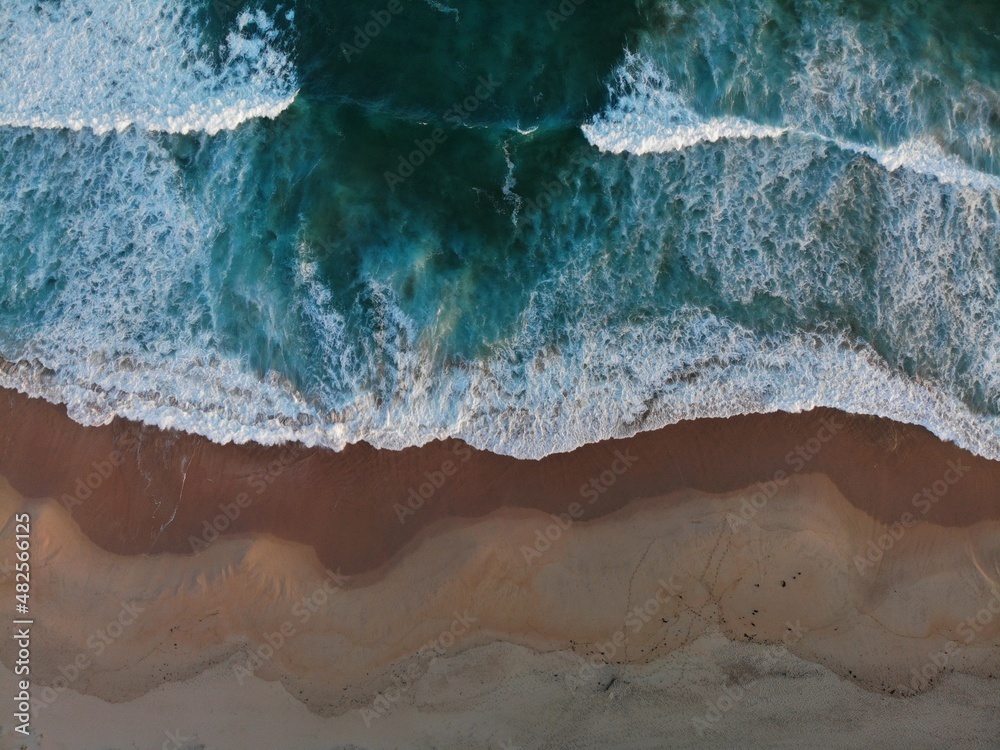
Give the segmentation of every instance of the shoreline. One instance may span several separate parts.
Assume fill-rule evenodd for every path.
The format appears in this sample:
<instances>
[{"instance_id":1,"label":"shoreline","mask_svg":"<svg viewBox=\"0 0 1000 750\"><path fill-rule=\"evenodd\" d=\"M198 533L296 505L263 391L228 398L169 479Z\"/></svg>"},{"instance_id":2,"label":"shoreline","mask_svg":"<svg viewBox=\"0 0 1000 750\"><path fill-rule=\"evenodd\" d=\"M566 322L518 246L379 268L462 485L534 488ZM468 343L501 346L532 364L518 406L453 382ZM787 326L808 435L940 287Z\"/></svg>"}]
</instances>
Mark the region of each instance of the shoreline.
<instances>
[{"instance_id":1,"label":"shoreline","mask_svg":"<svg viewBox=\"0 0 1000 750\"><path fill-rule=\"evenodd\" d=\"M938 439L924 428L824 409L801 414L779 413L683 422L629 438L606 441L537 460L517 459L477 450L456 439L388 452L357 443L341 451L291 446L219 445L200 437L119 420L102 427L82 427L68 418L63 407L0 389L0 417L7 426L0 437L0 472L24 497L55 497L95 544L117 554L195 553L220 538L261 532L312 547L326 567L352 573L376 569L394 557L422 529L442 518L477 518L506 506L560 514L578 502L581 520L593 520L620 509L631 500L662 495L682 488L721 494L760 484L765 493L784 477L816 472L827 475L852 505L879 522L891 524L910 512L917 519L948 527L1000 519L1000 506L993 501L993 488L1000 486L1000 465Z\"/></svg>"},{"instance_id":2,"label":"shoreline","mask_svg":"<svg viewBox=\"0 0 1000 750\"><path fill-rule=\"evenodd\" d=\"M874 710L896 717L935 716L955 732L957 714L970 747L995 734L1000 656L1000 506L994 501L1000 467L914 427L827 410L689 422L536 460L513 460L450 440L392 453L357 444L341 452L295 446L216 445L200 438L118 420L104 427L81 427L56 406L0 390L0 591L12 602L14 518L27 513L32 525L33 725L51 740L30 747L103 748L127 738L185 737L213 748L247 747L257 740L261 713L276 717L270 730L317 749L335 738L361 747L457 745L474 730L484 747L552 721L547 706L600 708L612 700L620 716L641 717L652 699L671 709L643 725L647 737L684 729L691 747L710 747L755 725L759 701L823 722L801 695L833 696L870 737L883 731L863 718ZM562 726L551 747L574 747L605 730L585 723ZM220 701L248 702L225 731L209 708ZM0 685L13 685L10 641L1 651ZM169 724L149 732L151 711Z\"/></svg>"}]
</instances>

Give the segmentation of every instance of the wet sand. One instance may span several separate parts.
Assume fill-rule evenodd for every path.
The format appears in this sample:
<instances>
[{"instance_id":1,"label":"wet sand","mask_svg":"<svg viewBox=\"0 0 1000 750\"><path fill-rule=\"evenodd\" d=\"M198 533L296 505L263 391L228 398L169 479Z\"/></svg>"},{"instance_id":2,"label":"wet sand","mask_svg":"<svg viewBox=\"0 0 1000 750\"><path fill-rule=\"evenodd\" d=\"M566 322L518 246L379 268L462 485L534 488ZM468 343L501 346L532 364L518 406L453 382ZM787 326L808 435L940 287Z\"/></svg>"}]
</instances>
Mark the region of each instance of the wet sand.
<instances>
[{"instance_id":1,"label":"wet sand","mask_svg":"<svg viewBox=\"0 0 1000 750\"><path fill-rule=\"evenodd\" d=\"M190 553L221 529L221 535L265 533L313 547L324 565L351 573L374 569L391 558L421 529L445 517L477 518L505 506L561 513L573 502L584 503L587 520L615 511L632 499L657 496L685 488L720 494L800 473L825 473L853 506L880 522L891 523L908 511L931 523L955 527L1000 518L1000 463L985 460L940 439L920 427L822 409L802 414L781 413L684 422L622 440L611 440L536 461L515 459L476 450L458 441L442 441L398 452L377 450L360 443L340 452L296 446L218 445L199 437L155 429L119 420L101 428L81 427L67 418L61 407L0 390L0 473L25 497L58 497L87 536L103 548L121 554ZM630 458L626 471L615 474L619 453Z\"/></svg>"},{"instance_id":2,"label":"wet sand","mask_svg":"<svg viewBox=\"0 0 1000 750\"><path fill-rule=\"evenodd\" d=\"M28 747L67 748L427 747L603 747L619 736L638 747L670 739L671 747L825 747L830 732L863 746L888 740L983 748L1000 732L1000 502L1000 468L915 427L827 410L689 422L535 461L511 460L451 440L393 453L358 444L341 453L294 446L228 446L119 421L101 428L81 428L55 406L7 392L0 394L0 599L13 602L13 517L20 512L32 516L35 726L43 732ZM3 649L0 688L13 690L11 642Z\"/></svg>"}]
</instances>

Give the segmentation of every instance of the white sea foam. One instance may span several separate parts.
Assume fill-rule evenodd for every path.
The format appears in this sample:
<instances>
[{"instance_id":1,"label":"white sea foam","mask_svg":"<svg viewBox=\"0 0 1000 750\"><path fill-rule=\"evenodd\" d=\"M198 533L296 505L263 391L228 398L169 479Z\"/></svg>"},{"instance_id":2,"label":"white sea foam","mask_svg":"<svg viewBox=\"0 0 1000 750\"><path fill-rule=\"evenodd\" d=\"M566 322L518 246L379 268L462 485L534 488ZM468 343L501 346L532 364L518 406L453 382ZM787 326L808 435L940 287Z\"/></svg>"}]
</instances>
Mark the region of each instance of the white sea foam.
<instances>
[{"instance_id":1,"label":"white sea foam","mask_svg":"<svg viewBox=\"0 0 1000 750\"><path fill-rule=\"evenodd\" d=\"M571 353L539 358L524 369L498 357L469 369L423 377L395 399L383 404L366 397L354 407L335 414L305 402L287 383L259 381L233 360L207 361L208 354L178 351L171 361L119 371L100 370L101 386L43 372L39 364L8 365L0 371L0 385L67 405L70 416L83 424L103 424L117 415L147 423L202 434L217 442L277 444L293 440L337 449L362 440L380 448L397 449L447 437L460 437L475 446L518 457L537 458L611 437L622 437L688 419L783 411L798 412L823 406L917 424L980 455L1000 461L1000 420L973 414L963 403L928 386L895 374L872 351L851 346L845 341L804 335L764 339L719 320L705 311L690 310L653 328L610 331L580 343ZM618 349L614 360L629 361L629 368L614 368L613 361L597 362L611 339ZM677 346L685 340L698 348Z\"/></svg>"},{"instance_id":2,"label":"white sea foam","mask_svg":"<svg viewBox=\"0 0 1000 750\"><path fill-rule=\"evenodd\" d=\"M977 171L955 155L946 153L938 143L929 139L912 139L890 148L882 149L839 141L835 141L839 147L867 154L891 172L902 168L918 173L932 176L944 183L966 186L979 190L989 190L1000 191L1000 177L990 174Z\"/></svg>"},{"instance_id":3,"label":"white sea foam","mask_svg":"<svg viewBox=\"0 0 1000 750\"><path fill-rule=\"evenodd\" d=\"M442 3L437 0L423 0L427 5L435 10L442 13L455 15L456 22L459 22L460 18L459 11L455 8Z\"/></svg>"},{"instance_id":4,"label":"white sea foam","mask_svg":"<svg viewBox=\"0 0 1000 750\"><path fill-rule=\"evenodd\" d=\"M821 147L785 148L778 143L729 143L726 170L712 172L710 154L689 153L672 161L686 164L693 178L672 182L679 194L662 196L668 158L596 166L612 194L615 178L637 186L638 199L614 209L627 226L643 226L643 243L635 252L648 279L617 267L627 256L609 256L586 221L603 221L593 206L559 201L581 226L571 254L536 285L513 339L482 361L444 367L382 281L368 282L373 322L361 353L304 243L291 291L251 273L233 289L266 310L258 333L282 348L290 319L272 313L287 301L313 334L319 383L310 383L310 396L276 374L260 375L243 356L228 353L207 321L225 317L214 278L241 272L211 267L213 247L227 228L219 218L246 202L240 193L225 193L232 206L190 199L173 156L146 134L131 129L110 139L86 133L0 131L4 176L0 183L0 228L10 248L10 263L0 267L0 284L12 308L43 298L41 313L0 332L0 354L19 363L0 368L0 385L67 405L70 416L83 424L103 424L116 415L207 436L216 441L274 444L292 440L339 449L359 441L394 450L451 435L500 453L533 458L687 419L829 406L919 424L982 455L1000 460L1000 420L974 412L953 393L950 341L974 342L973 378L990 394L1000 389L995 338L996 297L989 230L996 208L976 192L943 202L938 184L912 176L889 185L899 216L871 241L881 248L871 289L846 271L830 288L823 273L845 261L811 232L808 212L789 218L780 209L808 189ZM902 346L930 348L946 375L937 382L906 377L874 351L837 335L762 333L703 308L684 307L672 314L634 324L607 322L629 289L654 285L664 234L706 236L713 240L685 247L683 261L732 299L749 302L762 293L807 309L839 297L874 298L881 331ZM249 124L225 143L213 173L221 185L237 185L260 140L260 125ZM710 225L664 223L655 206L681 199ZM833 175L820 211L837 218L856 196L839 188ZM776 204L757 189L764 183L780 183L787 194ZM54 213L49 218L25 210L25 196L47 196L31 205ZM746 247L771 247L773 255L748 256ZM57 291L46 292L52 277L63 280ZM934 339L940 327L948 328L948 340ZM565 327L565 310L577 322Z\"/></svg>"},{"instance_id":5,"label":"white sea foam","mask_svg":"<svg viewBox=\"0 0 1000 750\"><path fill-rule=\"evenodd\" d=\"M630 153L638 155L677 152L697 145L715 143L725 139L771 139L785 136L818 141L868 156L890 171L904 169L933 177L944 184L957 184L980 190L1000 190L1000 177L975 170L956 155L947 154L941 146L929 137L909 139L891 148L862 144L800 126L760 124L746 118L732 116L708 117L697 114L678 92L674 91L669 80L653 63L637 54L630 53L616 76L615 93L617 97L613 107L581 127L590 143L609 153Z\"/></svg>"},{"instance_id":6,"label":"white sea foam","mask_svg":"<svg viewBox=\"0 0 1000 750\"><path fill-rule=\"evenodd\" d=\"M0 125L40 128L91 129L99 134L134 127L144 130L177 133L202 131L213 134L257 117L275 117L290 105L297 93L294 70L272 18L261 11L242 13L218 50L206 46L202 30L205 22L186 3L161 0L132 0L123 3L100 0L6 0L0 9Z\"/></svg>"},{"instance_id":7,"label":"white sea foam","mask_svg":"<svg viewBox=\"0 0 1000 750\"><path fill-rule=\"evenodd\" d=\"M616 73L614 90L616 105L610 112L596 116L593 121L582 126L582 130L592 144L607 152L641 154L675 152L703 143L714 143L724 139L773 138L786 134L790 128L761 125L740 117L702 118L685 104L680 94L672 90L668 79L649 61L634 53L626 53L626 60Z\"/></svg>"}]
</instances>

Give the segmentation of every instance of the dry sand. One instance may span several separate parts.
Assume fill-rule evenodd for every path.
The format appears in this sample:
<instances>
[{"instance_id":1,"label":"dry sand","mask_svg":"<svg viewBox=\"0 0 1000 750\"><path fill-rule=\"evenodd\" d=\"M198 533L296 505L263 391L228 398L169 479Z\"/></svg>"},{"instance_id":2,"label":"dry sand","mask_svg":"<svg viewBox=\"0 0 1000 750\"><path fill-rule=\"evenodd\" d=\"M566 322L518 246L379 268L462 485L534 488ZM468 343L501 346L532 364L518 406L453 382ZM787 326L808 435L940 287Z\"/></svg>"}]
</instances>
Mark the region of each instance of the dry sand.
<instances>
[{"instance_id":1,"label":"dry sand","mask_svg":"<svg viewBox=\"0 0 1000 750\"><path fill-rule=\"evenodd\" d=\"M74 426L56 407L3 393L0 494L0 601L14 602L12 516L23 511L32 516L34 727L30 748L612 747L991 747L1000 733L1000 507L996 500L1000 469L916 428L828 411L688 423L538 461L517 461L446 442L393 454L358 445L344 452L219 445L119 422L100 429ZM0 691L13 696L13 647L7 642ZM433 489L418 511L403 512L408 494ZM19 748L6 715L0 740ZM94 474L90 495L76 488Z\"/></svg>"}]
</instances>

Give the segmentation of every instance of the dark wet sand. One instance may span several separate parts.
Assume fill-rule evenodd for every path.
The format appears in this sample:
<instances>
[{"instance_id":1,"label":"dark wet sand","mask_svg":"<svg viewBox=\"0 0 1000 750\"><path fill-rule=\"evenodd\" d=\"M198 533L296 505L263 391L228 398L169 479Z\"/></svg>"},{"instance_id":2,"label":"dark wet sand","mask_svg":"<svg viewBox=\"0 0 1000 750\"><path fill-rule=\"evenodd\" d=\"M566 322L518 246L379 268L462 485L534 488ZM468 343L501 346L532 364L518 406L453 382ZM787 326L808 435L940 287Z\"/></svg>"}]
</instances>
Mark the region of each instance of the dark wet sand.
<instances>
[{"instance_id":1,"label":"dark wet sand","mask_svg":"<svg viewBox=\"0 0 1000 750\"><path fill-rule=\"evenodd\" d=\"M459 441L438 442L398 452L378 450L360 443L341 452L297 446L217 445L201 437L146 427L119 419L104 427L82 427L68 418L63 408L9 391L0 391L0 473L24 496L61 498L86 535L107 550L122 554L191 552L193 540L215 539L207 521L225 528L223 534L266 533L314 547L323 565L349 573L368 571L389 560L422 528L439 517L479 517L506 505L560 513L579 501L589 519L608 514L634 498L658 496L683 487L722 493L786 475L819 472L827 474L853 505L885 524L908 512L919 513L912 500L926 488L948 489L921 518L946 526L962 526L1000 517L1000 463L979 458L918 427L821 408L804 414L781 413L684 422L622 440L611 440L537 461L515 459L469 448ZM415 513L404 512L409 497L413 506L420 486L429 497ZM587 504L583 486L596 479L600 500ZM967 473L953 486L942 483L952 465ZM840 427L830 438L824 423ZM222 503L236 520L223 518ZM626 469L619 454L632 464Z\"/></svg>"}]
</instances>

